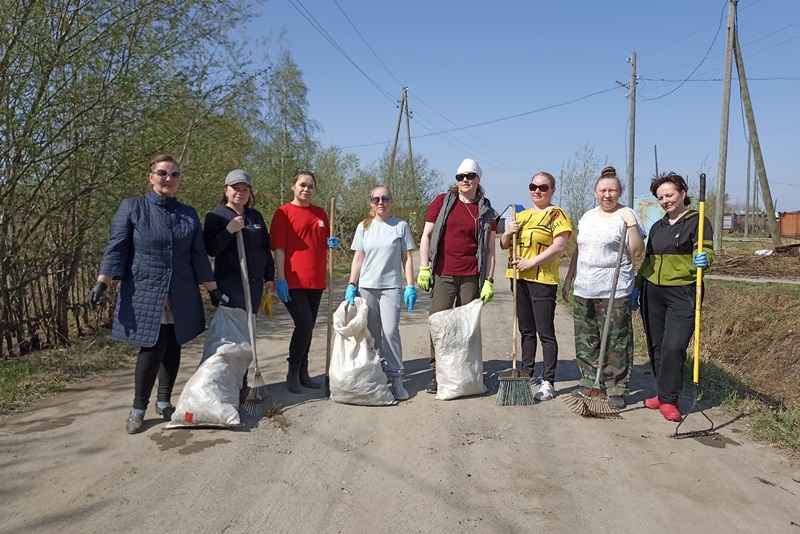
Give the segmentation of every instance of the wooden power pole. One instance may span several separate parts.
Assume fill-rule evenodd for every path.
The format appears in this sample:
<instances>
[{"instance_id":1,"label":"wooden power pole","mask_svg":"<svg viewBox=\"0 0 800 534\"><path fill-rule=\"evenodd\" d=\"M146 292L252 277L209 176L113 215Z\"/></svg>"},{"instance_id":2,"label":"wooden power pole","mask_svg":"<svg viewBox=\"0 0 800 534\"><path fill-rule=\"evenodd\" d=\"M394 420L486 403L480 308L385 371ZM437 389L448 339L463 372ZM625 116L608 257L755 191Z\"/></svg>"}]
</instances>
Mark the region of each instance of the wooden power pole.
<instances>
[{"instance_id":1,"label":"wooden power pole","mask_svg":"<svg viewBox=\"0 0 800 534\"><path fill-rule=\"evenodd\" d=\"M717 188L714 221L713 227L717 230L713 244L713 251L718 254L721 250L722 244L724 213L725 189L728 139L728 134L730 99L732 63L733 57L734 28L736 11L736 0L729 0L725 64L723 83L722 108L721 116Z\"/></svg>"},{"instance_id":2,"label":"wooden power pole","mask_svg":"<svg viewBox=\"0 0 800 534\"><path fill-rule=\"evenodd\" d=\"M754 114L743 63L742 53L739 47L738 32L734 31L734 46L740 90L744 105L750 140L752 144L755 164L755 170L761 186L761 194L764 204L766 215L766 229L771 235L775 247L782 246L772 197L769 186L762 152L757 132Z\"/></svg>"},{"instance_id":3,"label":"wooden power pole","mask_svg":"<svg viewBox=\"0 0 800 534\"><path fill-rule=\"evenodd\" d=\"M396 129L396 133L392 150L389 169L387 185L392 191L394 172L394 165L402 120L407 104L407 87L402 89L403 91L399 108L399 115Z\"/></svg>"},{"instance_id":4,"label":"wooden power pole","mask_svg":"<svg viewBox=\"0 0 800 534\"><path fill-rule=\"evenodd\" d=\"M636 52L633 51L630 59L631 65L631 70L629 90L630 106L630 123L629 140L627 168L628 182L628 207L634 208L634 183L635 139L635 122L636 100Z\"/></svg>"}]
</instances>

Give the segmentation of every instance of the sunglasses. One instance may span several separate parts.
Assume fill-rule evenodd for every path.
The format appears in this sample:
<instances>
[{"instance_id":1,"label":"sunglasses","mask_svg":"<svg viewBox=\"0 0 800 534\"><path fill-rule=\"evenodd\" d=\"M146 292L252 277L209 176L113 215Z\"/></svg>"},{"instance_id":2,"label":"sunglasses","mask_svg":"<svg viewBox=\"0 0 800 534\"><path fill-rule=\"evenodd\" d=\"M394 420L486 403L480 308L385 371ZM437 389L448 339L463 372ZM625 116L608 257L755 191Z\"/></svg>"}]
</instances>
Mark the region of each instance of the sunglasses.
<instances>
[{"instance_id":1,"label":"sunglasses","mask_svg":"<svg viewBox=\"0 0 800 534\"><path fill-rule=\"evenodd\" d=\"M382 196L376 196L371 198L371 202L376 205L380 203L382 200L385 204L386 203L392 200L391 196L384 195Z\"/></svg>"},{"instance_id":2,"label":"sunglasses","mask_svg":"<svg viewBox=\"0 0 800 534\"><path fill-rule=\"evenodd\" d=\"M162 169L156 170L151 172L156 175L163 179L169 177L175 180L180 179L182 175L181 171L175 171L169 172Z\"/></svg>"},{"instance_id":3,"label":"sunglasses","mask_svg":"<svg viewBox=\"0 0 800 534\"><path fill-rule=\"evenodd\" d=\"M469 172L471 173L465 173L457 174L455 177L458 182L460 182L466 179L469 180L474 180L478 178L478 174L474 172Z\"/></svg>"},{"instance_id":4,"label":"sunglasses","mask_svg":"<svg viewBox=\"0 0 800 534\"><path fill-rule=\"evenodd\" d=\"M529 186L529 190L532 192L537 190L537 189L542 192L546 192L550 189L550 185L546 184L536 185L538 184L530 183Z\"/></svg>"}]
</instances>

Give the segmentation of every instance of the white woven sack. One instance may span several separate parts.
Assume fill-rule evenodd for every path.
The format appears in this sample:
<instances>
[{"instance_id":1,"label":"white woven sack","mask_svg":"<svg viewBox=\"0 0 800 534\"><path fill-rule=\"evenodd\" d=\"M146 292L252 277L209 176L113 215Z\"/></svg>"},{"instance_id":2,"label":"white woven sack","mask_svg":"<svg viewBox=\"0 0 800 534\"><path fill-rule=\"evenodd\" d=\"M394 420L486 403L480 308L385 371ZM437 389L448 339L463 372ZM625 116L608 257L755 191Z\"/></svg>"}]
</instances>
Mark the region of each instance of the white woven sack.
<instances>
[{"instance_id":1,"label":"white woven sack","mask_svg":"<svg viewBox=\"0 0 800 534\"><path fill-rule=\"evenodd\" d=\"M331 399L340 403L375 406L396 404L396 400L388 386L386 376L382 369L380 360L374 349L374 343L369 333L367 324L368 308L365 300L360 297L355 297L355 307L349 305L348 301L343 301L333 315L333 326L334 332L329 375Z\"/></svg>"},{"instance_id":2,"label":"white woven sack","mask_svg":"<svg viewBox=\"0 0 800 534\"><path fill-rule=\"evenodd\" d=\"M239 406L239 393L244 375L252 359L247 322L247 312L241 309L220 306L213 317L204 346L204 354L199 367L184 387L171 420L165 428L204 427L232 427L240 425Z\"/></svg>"},{"instance_id":3,"label":"white woven sack","mask_svg":"<svg viewBox=\"0 0 800 534\"><path fill-rule=\"evenodd\" d=\"M458 397L483 394L486 390L483 380L482 341L480 323L482 301L476 299L469 304L432 314L429 319L436 360L437 400L450 400Z\"/></svg>"}]
</instances>

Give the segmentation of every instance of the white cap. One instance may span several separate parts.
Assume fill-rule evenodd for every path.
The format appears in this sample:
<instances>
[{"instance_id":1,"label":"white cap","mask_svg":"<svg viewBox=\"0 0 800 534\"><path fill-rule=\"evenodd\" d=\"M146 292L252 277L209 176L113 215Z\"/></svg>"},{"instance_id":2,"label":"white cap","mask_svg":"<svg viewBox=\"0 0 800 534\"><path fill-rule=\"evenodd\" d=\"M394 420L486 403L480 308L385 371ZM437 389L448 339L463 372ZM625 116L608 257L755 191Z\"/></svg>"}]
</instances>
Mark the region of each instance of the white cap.
<instances>
[{"instance_id":1,"label":"white cap","mask_svg":"<svg viewBox=\"0 0 800 534\"><path fill-rule=\"evenodd\" d=\"M478 163L470 158L467 158L463 160L459 166L456 174L463 174L472 172L476 173L480 179L482 176L482 170Z\"/></svg>"}]
</instances>

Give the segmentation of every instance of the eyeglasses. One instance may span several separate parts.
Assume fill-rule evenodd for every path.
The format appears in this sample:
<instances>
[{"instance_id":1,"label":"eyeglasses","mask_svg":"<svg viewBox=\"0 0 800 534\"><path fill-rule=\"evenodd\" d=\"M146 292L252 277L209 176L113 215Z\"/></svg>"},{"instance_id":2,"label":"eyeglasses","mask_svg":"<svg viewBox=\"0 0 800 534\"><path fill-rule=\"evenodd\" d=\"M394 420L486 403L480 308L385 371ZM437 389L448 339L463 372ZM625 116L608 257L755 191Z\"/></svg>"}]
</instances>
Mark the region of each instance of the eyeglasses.
<instances>
[{"instance_id":1,"label":"eyeglasses","mask_svg":"<svg viewBox=\"0 0 800 534\"><path fill-rule=\"evenodd\" d=\"M466 179L471 180L469 181L474 180L478 178L478 174L474 172L469 172L471 173L465 173L457 174L455 177L458 182L460 182Z\"/></svg>"},{"instance_id":2,"label":"eyeglasses","mask_svg":"<svg viewBox=\"0 0 800 534\"><path fill-rule=\"evenodd\" d=\"M376 196L371 198L371 202L376 205L383 201L384 203L388 202L392 200L392 197L387 195L382 195L384 196Z\"/></svg>"},{"instance_id":3,"label":"eyeglasses","mask_svg":"<svg viewBox=\"0 0 800 534\"><path fill-rule=\"evenodd\" d=\"M537 190L537 189L542 192L546 192L550 189L550 185L546 184L536 185L538 184L530 183L529 186L529 190L532 192Z\"/></svg>"},{"instance_id":4,"label":"eyeglasses","mask_svg":"<svg viewBox=\"0 0 800 534\"><path fill-rule=\"evenodd\" d=\"M175 171L169 172L163 169L159 169L154 171L151 171L151 173L155 174L162 179L169 177L175 180L180 179L182 175L181 171Z\"/></svg>"}]
</instances>

